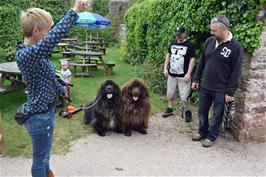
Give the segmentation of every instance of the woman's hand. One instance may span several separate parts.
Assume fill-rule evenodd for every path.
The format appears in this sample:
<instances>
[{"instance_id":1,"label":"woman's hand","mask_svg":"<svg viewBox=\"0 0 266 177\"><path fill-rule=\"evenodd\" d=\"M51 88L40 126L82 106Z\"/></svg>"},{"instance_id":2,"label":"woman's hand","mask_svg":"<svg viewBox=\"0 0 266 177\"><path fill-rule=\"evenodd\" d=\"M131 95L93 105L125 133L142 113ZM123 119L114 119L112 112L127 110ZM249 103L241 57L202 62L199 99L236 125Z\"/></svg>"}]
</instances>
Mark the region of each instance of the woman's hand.
<instances>
[{"instance_id":1,"label":"woman's hand","mask_svg":"<svg viewBox=\"0 0 266 177\"><path fill-rule=\"evenodd\" d=\"M74 5L73 10L74 11L77 13L79 13L81 11L86 10L89 6L88 0L76 0Z\"/></svg>"}]
</instances>

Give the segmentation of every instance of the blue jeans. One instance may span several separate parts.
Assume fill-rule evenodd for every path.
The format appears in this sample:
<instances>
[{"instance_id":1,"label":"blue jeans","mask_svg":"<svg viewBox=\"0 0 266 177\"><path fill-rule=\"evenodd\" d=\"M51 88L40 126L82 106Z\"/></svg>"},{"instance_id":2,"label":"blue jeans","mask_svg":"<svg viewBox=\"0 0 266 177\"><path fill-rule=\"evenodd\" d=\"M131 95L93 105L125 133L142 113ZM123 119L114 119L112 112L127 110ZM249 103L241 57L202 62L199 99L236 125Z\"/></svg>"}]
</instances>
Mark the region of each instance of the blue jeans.
<instances>
[{"instance_id":1,"label":"blue jeans","mask_svg":"<svg viewBox=\"0 0 266 177\"><path fill-rule=\"evenodd\" d=\"M52 140L54 127L54 123L55 107L51 107L47 112L32 115L25 123L28 132L31 137L32 141L32 156L33 160L31 169L32 177L46 177L48 173L50 170L49 162L51 149L52 145Z\"/></svg>"},{"instance_id":2,"label":"blue jeans","mask_svg":"<svg viewBox=\"0 0 266 177\"><path fill-rule=\"evenodd\" d=\"M223 92L212 91L201 87L200 90L199 107L198 111L199 123L199 130L198 132L202 137L207 138L212 141L216 140L219 134L219 130L223 120L224 106L225 97L225 93ZM211 120L209 125L209 110L212 104L213 104L213 115Z\"/></svg>"}]
</instances>

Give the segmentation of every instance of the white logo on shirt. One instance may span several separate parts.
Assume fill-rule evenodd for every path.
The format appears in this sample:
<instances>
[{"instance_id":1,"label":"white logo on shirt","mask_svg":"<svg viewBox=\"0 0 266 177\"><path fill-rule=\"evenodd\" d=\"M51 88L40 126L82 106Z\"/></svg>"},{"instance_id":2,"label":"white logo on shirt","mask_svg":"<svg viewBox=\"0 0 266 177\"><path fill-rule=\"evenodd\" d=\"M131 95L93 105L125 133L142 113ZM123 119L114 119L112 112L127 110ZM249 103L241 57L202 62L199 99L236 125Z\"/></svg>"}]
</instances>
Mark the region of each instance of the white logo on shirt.
<instances>
[{"instance_id":1,"label":"white logo on shirt","mask_svg":"<svg viewBox=\"0 0 266 177\"><path fill-rule=\"evenodd\" d=\"M185 58L184 58L187 52L187 47L185 46L173 45L171 48L170 66L170 72L174 74L184 74L184 62Z\"/></svg>"},{"instance_id":2,"label":"white logo on shirt","mask_svg":"<svg viewBox=\"0 0 266 177\"><path fill-rule=\"evenodd\" d=\"M227 58L227 56L228 58L231 52L231 50L226 47L224 47L221 52L221 56L222 55Z\"/></svg>"}]
</instances>

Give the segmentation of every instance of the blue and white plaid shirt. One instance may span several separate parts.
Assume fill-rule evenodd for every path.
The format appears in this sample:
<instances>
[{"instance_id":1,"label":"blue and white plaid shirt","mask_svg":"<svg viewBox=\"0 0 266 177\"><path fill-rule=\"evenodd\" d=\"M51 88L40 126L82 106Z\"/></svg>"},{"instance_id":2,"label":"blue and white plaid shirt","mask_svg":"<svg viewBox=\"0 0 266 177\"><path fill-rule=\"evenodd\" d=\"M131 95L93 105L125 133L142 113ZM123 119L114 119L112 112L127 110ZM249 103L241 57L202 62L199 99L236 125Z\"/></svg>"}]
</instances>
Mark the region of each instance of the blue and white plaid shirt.
<instances>
[{"instance_id":1,"label":"blue and white plaid shirt","mask_svg":"<svg viewBox=\"0 0 266 177\"><path fill-rule=\"evenodd\" d=\"M43 39L32 45L18 44L17 45L16 60L19 68L22 74L23 78L26 83L28 92L27 103L25 107L25 112L32 113L38 113L42 112L47 111L50 103L53 103L56 97L56 94L63 94L65 91L63 86L56 80L55 69L54 65L48 59L48 54L52 52L53 49L66 34L72 25L74 24L78 17L76 13L72 10L69 10L67 14L55 25Z\"/></svg>"}]
</instances>

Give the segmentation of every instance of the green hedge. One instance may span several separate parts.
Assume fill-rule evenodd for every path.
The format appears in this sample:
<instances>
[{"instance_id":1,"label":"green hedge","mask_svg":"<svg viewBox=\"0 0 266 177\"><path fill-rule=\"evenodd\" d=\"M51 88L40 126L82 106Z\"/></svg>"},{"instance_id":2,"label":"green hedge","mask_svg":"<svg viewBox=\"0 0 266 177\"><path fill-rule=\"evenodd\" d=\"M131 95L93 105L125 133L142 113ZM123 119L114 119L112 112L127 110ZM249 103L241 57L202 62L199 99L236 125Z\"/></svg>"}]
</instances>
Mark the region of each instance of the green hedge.
<instances>
[{"instance_id":1,"label":"green hedge","mask_svg":"<svg viewBox=\"0 0 266 177\"><path fill-rule=\"evenodd\" d=\"M1 61L3 60L3 56L5 60L10 58L10 57L14 55L15 51L15 46L18 40L22 42L23 38L20 27L20 14L21 10L24 10L30 7L37 7L42 8L48 11L52 14L54 21L57 22L66 12L69 8L72 1L73 0L48 0L40 2L39 0L1 0L0 3L0 49L5 51L5 55L0 56L1 57Z\"/></svg>"},{"instance_id":2,"label":"green hedge","mask_svg":"<svg viewBox=\"0 0 266 177\"><path fill-rule=\"evenodd\" d=\"M20 31L19 20L19 14L21 9L26 7L29 5L27 1L23 0L1 0L0 5L0 48L3 54L0 57L1 57L1 61L4 59L10 58L11 55L14 54L15 50L15 45L17 41L22 39L21 30ZM13 4L17 4L14 7Z\"/></svg>"},{"instance_id":3,"label":"green hedge","mask_svg":"<svg viewBox=\"0 0 266 177\"><path fill-rule=\"evenodd\" d=\"M91 3L91 8L92 8L94 13L97 13L101 15L105 16L109 13L108 8L108 0L92 0Z\"/></svg>"},{"instance_id":4,"label":"green hedge","mask_svg":"<svg viewBox=\"0 0 266 177\"><path fill-rule=\"evenodd\" d=\"M126 38L128 47L127 46L129 56L131 63L135 64L142 63L147 55L148 53L147 47L147 42L146 35L147 37L148 18L147 20L148 14L148 10L147 12L148 7L148 3L144 2L140 3L137 3L130 8L126 13L125 15L125 19L127 30Z\"/></svg>"},{"instance_id":5,"label":"green hedge","mask_svg":"<svg viewBox=\"0 0 266 177\"><path fill-rule=\"evenodd\" d=\"M233 34L242 44L246 51L250 52L259 47L259 39L262 28L262 23L255 20L256 15L260 9L259 1L253 0L237 0L233 1L229 0L178 0L145 0L145 1L137 3L129 8L125 15L125 21L127 30L126 37L128 62L129 61L134 64L142 63L141 68L138 72L145 78L152 78L148 81L152 90L162 93L165 91L164 80L162 73L163 68L163 64L169 43L175 38L174 30L177 26L182 25L187 29L188 38L190 38L194 43L196 47L198 57L204 41L209 34L209 30L210 20L216 15L226 15L230 21L230 30ZM151 72L155 75L150 77L150 72L155 70L155 67L158 72ZM147 71L142 71L146 68Z\"/></svg>"},{"instance_id":6,"label":"green hedge","mask_svg":"<svg viewBox=\"0 0 266 177\"><path fill-rule=\"evenodd\" d=\"M74 0L48 0L44 1L34 0L1 0L0 3L0 63L8 59L15 54L15 46L18 40L22 42L23 38L20 27L20 11L26 9L30 7L36 7L44 9L51 13L52 16L55 23L59 21L65 14L69 8L73 6ZM111 24L106 28L100 29L98 30L99 36L105 38L109 42L117 42L118 36L116 30L119 25L115 17ZM107 15L108 11L108 0L93 0L91 8L93 12L99 13L103 15ZM69 33L69 35L76 34L78 33L81 39L85 40L85 33L92 34L95 38L97 30L90 28L82 28L77 26L73 27Z\"/></svg>"},{"instance_id":7,"label":"green hedge","mask_svg":"<svg viewBox=\"0 0 266 177\"><path fill-rule=\"evenodd\" d=\"M21 38L20 29L20 28L17 21L19 20L18 17L18 9L15 7L4 6L0 6L0 27L1 25L0 32L0 48L5 49L9 49L10 47L11 46L15 44L17 40Z\"/></svg>"},{"instance_id":8,"label":"green hedge","mask_svg":"<svg viewBox=\"0 0 266 177\"><path fill-rule=\"evenodd\" d=\"M36 7L41 8L51 13L51 14L53 18L54 22L58 22L66 13L70 8L73 3L71 2L74 0L47 0L39 2L41 1L39 0L29 0L30 2L30 7Z\"/></svg>"}]
</instances>

